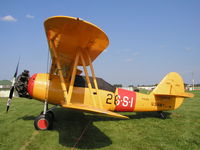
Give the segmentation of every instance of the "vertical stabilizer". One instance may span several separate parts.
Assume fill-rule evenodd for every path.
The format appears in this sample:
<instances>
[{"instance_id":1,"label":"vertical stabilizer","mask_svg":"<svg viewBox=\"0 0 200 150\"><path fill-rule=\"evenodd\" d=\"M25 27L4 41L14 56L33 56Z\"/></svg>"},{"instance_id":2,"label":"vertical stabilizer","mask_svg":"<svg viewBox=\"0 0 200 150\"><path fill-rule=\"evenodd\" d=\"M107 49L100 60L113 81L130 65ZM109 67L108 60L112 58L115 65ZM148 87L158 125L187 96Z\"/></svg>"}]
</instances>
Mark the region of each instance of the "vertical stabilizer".
<instances>
[{"instance_id":1,"label":"vertical stabilizer","mask_svg":"<svg viewBox=\"0 0 200 150\"><path fill-rule=\"evenodd\" d=\"M153 89L152 94L156 95L160 95L160 96L164 95L169 96L174 96L188 98L195 96L191 93L186 93L184 87L184 83L182 78L179 74L175 72L170 72L172 73L167 74L154 90Z\"/></svg>"}]
</instances>

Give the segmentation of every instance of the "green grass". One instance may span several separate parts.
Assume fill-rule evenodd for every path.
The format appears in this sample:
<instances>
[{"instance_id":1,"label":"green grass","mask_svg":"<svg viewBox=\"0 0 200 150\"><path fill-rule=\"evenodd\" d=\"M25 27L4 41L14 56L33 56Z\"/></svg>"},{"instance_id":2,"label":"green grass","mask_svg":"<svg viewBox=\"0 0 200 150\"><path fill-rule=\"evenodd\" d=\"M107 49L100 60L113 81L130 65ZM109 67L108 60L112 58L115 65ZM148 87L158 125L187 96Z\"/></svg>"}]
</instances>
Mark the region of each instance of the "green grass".
<instances>
[{"instance_id":1,"label":"green grass","mask_svg":"<svg viewBox=\"0 0 200 150\"><path fill-rule=\"evenodd\" d=\"M22 99L14 99L8 114L6 114L6 103L7 99L0 99L0 150L20 150L24 149L29 150L35 149L40 150L48 149L49 150L59 150L72 149L85 127L88 127L80 142L76 146L77 149L84 149L121 150L134 149L147 150L151 149L152 150L156 149L171 150L177 149L194 150L200 149L200 91L194 91L195 97L191 99L186 99L183 105L175 111L165 112L168 118L164 120L158 118L158 114L154 112L138 113L124 113L132 119L128 120L123 120L101 117L74 111L71 111L63 109L55 109L55 121L53 130L47 131L36 131L33 126L34 118L42 111L43 107L42 103L34 100Z\"/></svg>"}]
</instances>

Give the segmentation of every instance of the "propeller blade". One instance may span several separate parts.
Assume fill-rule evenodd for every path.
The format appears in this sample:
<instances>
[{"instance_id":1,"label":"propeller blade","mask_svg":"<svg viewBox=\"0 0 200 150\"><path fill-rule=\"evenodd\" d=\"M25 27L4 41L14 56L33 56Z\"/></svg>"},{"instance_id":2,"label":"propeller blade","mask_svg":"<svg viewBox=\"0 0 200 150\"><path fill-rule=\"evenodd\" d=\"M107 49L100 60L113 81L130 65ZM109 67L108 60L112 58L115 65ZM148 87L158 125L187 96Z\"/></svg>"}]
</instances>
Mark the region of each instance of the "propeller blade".
<instances>
[{"instance_id":1,"label":"propeller blade","mask_svg":"<svg viewBox=\"0 0 200 150\"><path fill-rule=\"evenodd\" d=\"M20 59L19 58L18 62L14 76L12 81L12 85L10 90L9 97L7 103L7 110L6 111L8 112L10 106L12 101L14 91L14 87L16 79L18 72L19 63Z\"/></svg>"},{"instance_id":2,"label":"propeller blade","mask_svg":"<svg viewBox=\"0 0 200 150\"><path fill-rule=\"evenodd\" d=\"M20 60L20 57L18 61L18 62L14 76L14 78L16 78L18 73L18 69Z\"/></svg>"}]
</instances>

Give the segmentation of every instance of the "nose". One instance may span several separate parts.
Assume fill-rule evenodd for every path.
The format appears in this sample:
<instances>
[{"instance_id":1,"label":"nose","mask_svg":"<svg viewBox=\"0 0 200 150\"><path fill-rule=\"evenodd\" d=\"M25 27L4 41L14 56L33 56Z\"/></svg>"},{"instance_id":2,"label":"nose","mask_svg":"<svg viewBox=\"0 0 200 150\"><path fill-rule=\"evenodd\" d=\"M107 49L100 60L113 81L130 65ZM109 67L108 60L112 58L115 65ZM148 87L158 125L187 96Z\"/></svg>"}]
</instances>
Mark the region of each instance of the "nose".
<instances>
[{"instance_id":1,"label":"nose","mask_svg":"<svg viewBox=\"0 0 200 150\"><path fill-rule=\"evenodd\" d=\"M37 76L37 74L35 74L29 79L28 84L28 92L31 97L33 96L34 87L34 83Z\"/></svg>"}]
</instances>

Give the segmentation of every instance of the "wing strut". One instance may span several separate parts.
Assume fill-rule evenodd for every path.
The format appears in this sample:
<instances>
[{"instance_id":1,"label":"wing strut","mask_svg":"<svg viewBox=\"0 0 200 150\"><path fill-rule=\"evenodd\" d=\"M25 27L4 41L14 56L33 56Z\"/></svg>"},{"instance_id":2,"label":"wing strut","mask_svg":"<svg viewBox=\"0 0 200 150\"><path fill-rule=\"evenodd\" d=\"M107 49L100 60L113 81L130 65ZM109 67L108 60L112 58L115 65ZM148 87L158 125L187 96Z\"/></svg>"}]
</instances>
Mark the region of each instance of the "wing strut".
<instances>
[{"instance_id":1,"label":"wing strut","mask_svg":"<svg viewBox=\"0 0 200 150\"><path fill-rule=\"evenodd\" d=\"M87 83L90 93L93 105L96 107L97 107L97 105L96 100L94 95L93 90L89 77L88 71L86 67L85 59L84 55L85 53L86 57L86 60L87 58L90 66L90 67L92 75L94 85L95 89L95 93L96 93L98 100L99 104L98 108L99 106L102 110L103 108L102 101L100 100L98 92L98 86L94 71L94 70L91 59L89 55L87 50L86 49L84 54L81 48L80 48L78 49L77 50L76 56L75 58L73 68L71 74L72 72L69 88L67 98L68 102L71 103L71 99L73 91L74 83L77 71L77 67L80 60L81 61L84 71L86 78Z\"/></svg>"},{"instance_id":2,"label":"wing strut","mask_svg":"<svg viewBox=\"0 0 200 150\"><path fill-rule=\"evenodd\" d=\"M103 105L98 93L98 86L95 74L91 59L88 53L88 51L86 51L86 53L89 63L91 71L94 84L95 89L96 91L99 104L100 108L103 109Z\"/></svg>"},{"instance_id":3,"label":"wing strut","mask_svg":"<svg viewBox=\"0 0 200 150\"><path fill-rule=\"evenodd\" d=\"M64 97L64 101L65 105L67 104L71 104L71 99L73 91L75 79L77 71L77 67L79 63L80 60L86 77L87 84L90 92L90 93L93 105L98 108L103 108L103 105L98 93L98 84L95 75L94 70L90 56L88 53L88 49L84 49L78 48L76 50L76 55L74 61L73 67L70 72L71 76L70 83L67 91L67 87L62 69L65 69L61 67L60 60L56 50L56 47L54 43L54 39L56 38L56 34L55 37L50 40L49 39L49 44L50 50L54 57L56 64L61 83L61 86L63 91ZM94 90L92 87L88 72L87 68L86 67L86 61L88 61L92 75L92 77L94 85ZM96 98L98 99L98 105L97 107ZM68 77L70 78L70 74ZM95 92L92 91L95 90Z\"/></svg>"},{"instance_id":4,"label":"wing strut","mask_svg":"<svg viewBox=\"0 0 200 150\"><path fill-rule=\"evenodd\" d=\"M64 103L67 103L67 98L68 94L67 90L67 86L65 82L64 76L62 70L60 62L60 60L57 53L55 49L54 41L54 37L53 39L49 40L49 45L51 53L52 52L56 62L56 64L58 71L59 76L61 81L61 85L64 95Z\"/></svg>"},{"instance_id":5,"label":"wing strut","mask_svg":"<svg viewBox=\"0 0 200 150\"><path fill-rule=\"evenodd\" d=\"M91 83L90 81L88 72L86 66L85 61L83 57L83 53L80 51L81 60L83 67L85 73L86 79L90 93L92 100L93 103L95 107L97 107L95 99L93 93Z\"/></svg>"},{"instance_id":6,"label":"wing strut","mask_svg":"<svg viewBox=\"0 0 200 150\"><path fill-rule=\"evenodd\" d=\"M79 60L80 54L78 51L75 58L75 61L73 67L71 79L68 92L68 97L67 98L70 103L71 103L71 98L73 90L74 84L75 79L77 71L77 67Z\"/></svg>"}]
</instances>

